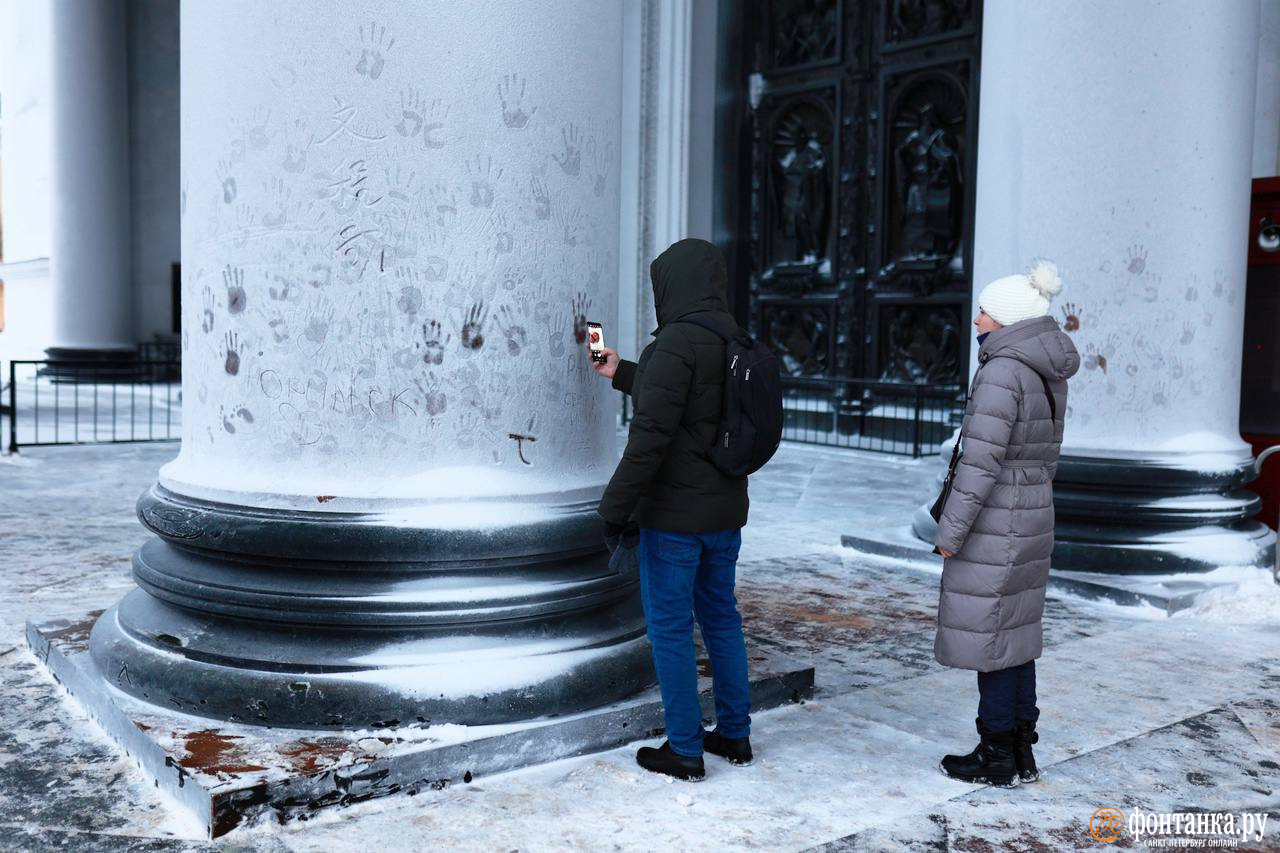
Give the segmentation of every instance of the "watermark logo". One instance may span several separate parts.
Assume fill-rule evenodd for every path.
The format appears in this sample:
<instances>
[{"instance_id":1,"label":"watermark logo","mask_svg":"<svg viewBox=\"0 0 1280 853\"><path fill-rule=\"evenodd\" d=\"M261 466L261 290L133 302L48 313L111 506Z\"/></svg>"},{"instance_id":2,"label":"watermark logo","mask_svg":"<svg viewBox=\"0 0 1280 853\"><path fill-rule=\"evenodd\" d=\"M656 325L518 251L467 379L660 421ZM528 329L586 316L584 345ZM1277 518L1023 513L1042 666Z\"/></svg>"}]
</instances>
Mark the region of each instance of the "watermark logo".
<instances>
[{"instance_id":1,"label":"watermark logo","mask_svg":"<svg viewBox=\"0 0 1280 853\"><path fill-rule=\"evenodd\" d=\"M1130 841L1149 848L1193 848L1198 849L1221 848L1234 849L1245 843L1262 841L1269 815L1264 812L1219 813L1193 812L1158 813L1135 810L1126 816L1119 808L1103 807L1096 810L1090 818L1089 831L1093 838L1102 842L1117 842L1123 834Z\"/></svg>"},{"instance_id":2,"label":"watermark logo","mask_svg":"<svg viewBox=\"0 0 1280 853\"><path fill-rule=\"evenodd\" d=\"M1110 807L1102 807L1095 811L1090 820L1090 834L1099 841L1108 842L1117 840L1121 832L1125 829L1126 823L1125 815L1120 810Z\"/></svg>"}]
</instances>

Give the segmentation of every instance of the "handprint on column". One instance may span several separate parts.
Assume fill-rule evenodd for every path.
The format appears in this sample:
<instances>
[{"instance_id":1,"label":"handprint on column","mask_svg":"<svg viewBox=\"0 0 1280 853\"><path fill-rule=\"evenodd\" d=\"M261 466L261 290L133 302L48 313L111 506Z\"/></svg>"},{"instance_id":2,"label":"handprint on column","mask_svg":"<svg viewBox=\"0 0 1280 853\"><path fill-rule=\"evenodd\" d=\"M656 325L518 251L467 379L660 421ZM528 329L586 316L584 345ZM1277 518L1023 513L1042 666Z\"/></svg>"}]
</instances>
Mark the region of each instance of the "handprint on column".
<instances>
[{"instance_id":1,"label":"handprint on column","mask_svg":"<svg viewBox=\"0 0 1280 853\"><path fill-rule=\"evenodd\" d=\"M383 72L386 60L385 55L394 47L395 41L394 36L388 40L385 26L379 26L376 21L370 23L367 28L363 25L359 26L360 44L360 56L355 68L356 73L371 80L377 80Z\"/></svg>"},{"instance_id":2,"label":"handprint on column","mask_svg":"<svg viewBox=\"0 0 1280 853\"><path fill-rule=\"evenodd\" d=\"M442 389L439 381L433 372L428 372L425 382L415 379L414 382L422 394L424 409L429 416L433 418L440 416L447 410L447 396Z\"/></svg>"},{"instance_id":3,"label":"handprint on column","mask_svg":"<svg viewBox=\"0 0 1280 853\"><path fill-rule=\"evenodd\" d=\"M472 186L469 201L472 207L490 208L493 204L495 195L493 183L501 179L503 172L501 167L494 171L491 156L477 155L474 162L468 161L466 167Z\"/></svg>"},{"instance_id":4,"label":"handprint on column","mask_svg":"<svg viewBox=\"0 0 1280 853\"><path fill-rule=\"evenodd\" d=\"M238 193L236 179L232 173L230 164L225 161L220 161L217 167L217 175L220 182L221 194L224 204L231 204L236 198Z\"/></svg>"},{"instance_id":5,"label":"handprint on column","mask_svg":"<svg viewBox=\"0 0 1280 853\"><path fill-rule=\"evenodd\" d=\"M508 352L512 356L519 356L527 344L527 333L525 327L517 322L517 318L510 306L504 305L499 309L498 321L506 339Z\"/></svg>"},{"instance_id":6,"label":"handprint on column","mask_svg":"<svg viewBox=\"0 0 1280 853\"><path fill-rule=\"evenodd\" d=\"M584 222L584 215L581 207L575 207L571 210L566 211L556 210L555 217L564 244L569 247L576 247L581 237L581 229Z\"/></svg>"},{"instance_id":7,"label":"handprint on column","mask_svg":"<svg viewBox=\"0 0 1280 853\"><path fill-rule=\"evenodd\" d=\"M234 267L227 265L223 272L223 279L227 292L227 309L229 314L235 315L243 312L247 304L247 296L244 289L244 272L242 268Z\"/></svg>"},{"instance_id":8,"label":"handprint on column","mask_svg":"<svg viewBox=\"0 0 1280 853\"><path fill-rule=\"evenodd\" d=\"M239 336L237 332L228 331L225 336L224 343L224 369L226 374L233 376L238 375L241 364L241 357Z\"/></svg>"},{"instance_id":9,"label":"handprint on column","mask_svg":"<svg viewBox=\"0 0 1280 853\"><path fill-rule=\"evenodd\" d=\"M483 300L472 304L465 314L461 329L460 340L464 349L477 351L483 347L485 342L483 334L484 325L486 321L488 312Z\"/></svg>"},{"instance_id":10,"label":"handprint on column","mask_svg":"<svg viewBox=\"0 0 1280 853\"><path fill-rule=\"evenodd\" d=\"M423 295L420 285L420 275L416 270L406 267L401 267L396 269L396 277L400 287L396 302L397 309L402 313L409 316L416 315L423 304Z\"/></svg>"},{"instance_id":11,"label":"handprint on column","mask_svg":"<svg viewBox=\"0 0 1280 853\"><path fill-rule=\"evenodd\" d=\"M614 162L614 151L612 142L607 142L604 146L600 146L593 137L587 142L587 151L592 170L591 176L593 192L596 197L602 197L607 184L607 179Z\"/></svg>"},{"instance_id":12,"label":"handprint on column","mask_svg":"<svg viewBox=\"0 0 1280 853\"><path fill-rule=\"evenodd\" d=\"M562 130L563 151L557 154L552 154L553 158L565 174L571 176L578 176L581 171L581 151L582 141L578 130L575 124L571 123Z\"/></svg>"},{"instance_id":13,"label":"handprint on column","mask_svg":"<svg viewBox=\"0 0 1280 853\"><path fill-rule=\"evenodd\" d=\"M572 303L573 317L573 327L574 337L579 345L585 344L587 337L587 312L592 304L591 300L585 292L578 292L575 296Z\"/></svg>"},{"instance_id":14,"label":"handprint on column","mask_svg":"<svg viewBox=\"0 0 1280 853\"><path fill-rule=\"evenodd\" d=\"M548 330L548 339L549 351L552 357L557 358L563 357L566 351L565 346L565 339L569 331L568 325L563 317L556 317L550 324Z\"/></svg>"},{"instance_id":15,"label":"handprint on column","mask_svg":"<svg viewBox=\"0 0 1280 853\"><path fill-rule=\"evenodd\" d=\"M530 179L529 188L530 197L534 204L534 215L539 220L548 220L552 214L552 207L550 194L546 182L535 176Z\"/></svg>"},{"instance_id":16,"label":"handprint on column","mask_svg":"<svg viewBox=\"0 0 1280 853\"><path fill-rule=\"evenodd\" d=\"M445 349L451 341L451 333L445 332L440 322L433 319L423 324L422 328L424 341L423 345L424 349L423 362L429 365L441 365L444 358Z\"/></svg>"},{"instance_id":17,"label":"handprint on column","mask_svg":"<svg viewBox=\"0 0 1280 853\"><path fill-rule=\"evenodd\" d=\"M522 103L525 96L527 80L515 74L504 75L502 82L498 83L498 95L500 100L503 121L506 127L512 129L524 129L536 111L538 106L534 106L526 112Z\"/></svg>"},{"instance_id":18,"label":"handprint on column","mask_svg":"<svg viewBox=\"0 0 1280 853\"><path fill-rule=\"evenodd\" d=\"M201 328L204 333L209 333L213 330L215 322L215 317L213 309L216 307L216 299L212 289L208 285L204 285L202 289L202 296L204 308L201 314Z\"/></svg>"}]
</instances>

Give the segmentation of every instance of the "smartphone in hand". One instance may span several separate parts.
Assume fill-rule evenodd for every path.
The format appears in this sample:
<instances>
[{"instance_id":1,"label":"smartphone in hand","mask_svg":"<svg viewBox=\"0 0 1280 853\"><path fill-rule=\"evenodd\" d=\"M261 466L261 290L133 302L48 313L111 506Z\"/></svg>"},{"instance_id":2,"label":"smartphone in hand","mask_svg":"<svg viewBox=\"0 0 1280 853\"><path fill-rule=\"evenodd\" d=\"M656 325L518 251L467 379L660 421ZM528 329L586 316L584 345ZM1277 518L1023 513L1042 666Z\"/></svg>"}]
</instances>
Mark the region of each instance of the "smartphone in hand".
<instances>
[{"instance_id":1,"label":"smartphone in hand","mask_svg":"<svg viewBox=\"0 0 1280 853\"><path fill-rule=\"evenodd\" d=\"M605 345L602 325L596 322L588 321L587 326L587 335L592 361L598 363L602 364L606 362L607 358L603 352Z\"/></svg>"}]
</instances>

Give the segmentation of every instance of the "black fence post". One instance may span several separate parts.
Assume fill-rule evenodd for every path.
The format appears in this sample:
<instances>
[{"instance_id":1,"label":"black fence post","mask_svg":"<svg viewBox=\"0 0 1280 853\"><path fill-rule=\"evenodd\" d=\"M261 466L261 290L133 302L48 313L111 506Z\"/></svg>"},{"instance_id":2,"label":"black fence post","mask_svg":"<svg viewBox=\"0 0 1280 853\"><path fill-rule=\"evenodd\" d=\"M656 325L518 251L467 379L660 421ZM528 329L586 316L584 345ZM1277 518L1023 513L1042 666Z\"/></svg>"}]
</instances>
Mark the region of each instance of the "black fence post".
<instances>
[{"instance_id":1,"label":"black fence post","mask_svg":"<svg viewBox=\"0 0 1280 853\"><path fill-rule=\"evenodd\" d=\"M16 373L14 360L10 360L9 367L9 418L10 422L9 453L18 453L16 418L17 414L16 401Z\"/></svg>"},{"instance_id":2,"label":"black fence post","mask_svg":"<svg viewBox=\"0 0 1280 853\"><path fill-rule=\"evenodd\" d=\"M913 458L919 458L921 454L922 411L923 401L923 386L918 384L914 386L914 417Z\"/></svg>"}]
</instances>

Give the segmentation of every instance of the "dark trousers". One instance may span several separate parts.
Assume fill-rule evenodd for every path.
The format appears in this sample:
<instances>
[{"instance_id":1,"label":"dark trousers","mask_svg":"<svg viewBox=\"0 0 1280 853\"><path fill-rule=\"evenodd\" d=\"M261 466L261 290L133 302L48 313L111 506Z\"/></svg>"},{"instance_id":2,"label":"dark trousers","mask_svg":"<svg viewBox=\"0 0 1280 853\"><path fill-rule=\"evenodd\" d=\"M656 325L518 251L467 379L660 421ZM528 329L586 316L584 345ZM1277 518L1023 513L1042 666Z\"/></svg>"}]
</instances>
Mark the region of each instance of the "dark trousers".
<instances>
[{"instance_id":1,"label":"dark trousers","mask_svg":"<svg viewBox=\"0 0 1280 853\"><path fill-rule=\"evenodd\" d=\"M1019 666L988 672L978 672L977 677L980 696L978 718L984 728L993 733L1001 733L1011 730L1017 722L1034 722L1038 719L1039 711L1036 705L1036 688L1035 663L1033 659Z\"/></svg>"},{"instance_id":2,"label":"dark trousers","mask_svg":"<svg viewBox=\"0 0 1280 853\"><path fill-rule=\"evenodd\" d=\"M741 543L741 531L736 529L704 534L692 534L640 528L641 593L655 667L661 691L668 740L673 751L684 756L701 756L704 732L698 692L693 628L696 617L711 665L717 730L727 738L744 738L750 735L750 703L748 669L741 620L734 593L736 563Z\"/></svg>"}]
</instances>

